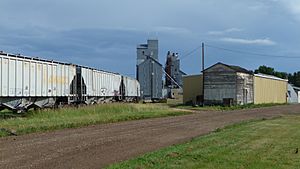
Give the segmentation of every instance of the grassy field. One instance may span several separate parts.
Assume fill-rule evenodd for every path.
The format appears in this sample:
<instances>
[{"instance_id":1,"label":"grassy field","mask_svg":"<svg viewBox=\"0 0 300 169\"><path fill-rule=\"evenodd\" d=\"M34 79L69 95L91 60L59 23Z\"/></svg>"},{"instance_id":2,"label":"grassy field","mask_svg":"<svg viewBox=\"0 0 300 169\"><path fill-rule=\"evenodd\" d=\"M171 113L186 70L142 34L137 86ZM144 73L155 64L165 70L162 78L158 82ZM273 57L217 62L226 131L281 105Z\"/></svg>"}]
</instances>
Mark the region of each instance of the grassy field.
<instances>
[{"instance_id":1,"label":"grassy field","mask_svg":"<svg viewBox=\"0 0 300 169\"><path fill-rule=\"evenodd\" d=\"M285 117L269 120L254 121L235 125L217 131L205 136L197 138L185 144L172 146L155 152L149 153L135 159L134 159L110 166L109 169L115 169L132 168L136 169L157 168L155 169L176 168L201 169L201 168L222 169L284 169L282 168L295 169L300 168L300 152L296 154L296 149L300 147L300 132L299 128L300 120L300 116L287 116Z\"/></svg>"},{"instance_id":2,"label":"grassy field","mask_svg":"<svg viewBox=\"0 0 300 169\"><path fill-rule=\"evenodd\" d=\"M105 104L101 105L89 106L78 108L67 108L55 110L43 110L36 112L30 112L24 117L18 117L7 119L0 119L0 137L7 136L13 134L19 135L24 134L37 132L54 130L66 128L72 128L96 124L110 123L122 121L134 120L150 118L181 115L186 114L188 112L179 111L175 111L171 109L166 105L160 104Z\"/></svg>"},{"instance_id":3,"label":"grassy field","mask_svg":"<svg viewBox=\"0 0 300 169\"><path fill-rule=\"evenodd\" d=\"M238 105L229 107L223 106L208 106L200 107L202 106L196 107L184 105L171 105L169 106L179 108L186 109L195 110L212 111L225 111L232 110L249 109L258 108L269 107L281 105L287 105L285 104L281 104L270 103L266 104L254 104Z\"/></svg>"}]
</instances>

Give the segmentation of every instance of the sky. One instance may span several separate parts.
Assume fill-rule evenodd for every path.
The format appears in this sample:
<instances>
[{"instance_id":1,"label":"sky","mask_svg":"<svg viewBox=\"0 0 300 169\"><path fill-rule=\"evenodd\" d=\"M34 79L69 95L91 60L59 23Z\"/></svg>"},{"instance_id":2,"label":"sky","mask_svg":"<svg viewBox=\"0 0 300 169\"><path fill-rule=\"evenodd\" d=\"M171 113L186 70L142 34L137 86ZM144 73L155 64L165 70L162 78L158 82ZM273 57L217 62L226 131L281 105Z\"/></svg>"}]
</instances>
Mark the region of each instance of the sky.
<instances>
[{"instance_id":1,"label":"sky","mask_svg":"<svg viewBox=\"0 0 300 169\"><path fill-rule=\"evenodd\" d=\"M136 45L146 43L147 39L159 39L159 61L165 65L167 51L178 52L181 59L181 69L188 74L198 74L201 70L201 51L200 47L202 42L206 44L205 49L205 67L210 66L218 62L241 66L252 71L262 65L272 66L279 71L291 72L300 71L300 0L294 0L168 0L50 0L0 0L0 50L5 52L54 60L88 66L131 76L135 76L136 52ZM252 55L245 53L256 53L264 55ZM232 52L231 50L243 52ZM220 50L225 48L230 50ZM272 57L273 55L282 57Z\"/></svg>"}]
</instances>

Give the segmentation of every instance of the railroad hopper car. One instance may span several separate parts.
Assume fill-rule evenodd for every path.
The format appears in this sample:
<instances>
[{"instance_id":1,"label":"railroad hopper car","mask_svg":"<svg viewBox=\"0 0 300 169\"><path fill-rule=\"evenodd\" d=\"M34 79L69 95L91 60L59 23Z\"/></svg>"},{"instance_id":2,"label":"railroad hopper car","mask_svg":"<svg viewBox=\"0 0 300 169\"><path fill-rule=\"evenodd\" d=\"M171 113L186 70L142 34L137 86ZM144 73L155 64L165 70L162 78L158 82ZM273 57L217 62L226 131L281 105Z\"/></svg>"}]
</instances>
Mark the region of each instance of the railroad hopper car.
<instances>
[{"instance_id":1,"label":"railroad hopper car","mask_svg":"<svg viewBox=\"0 0 300 169\"><path fill-rule=\"evenodd\" d=\"M5 109L10 109L18 112L22 112L32 108L36 108L55 107L60 105L79 104L86 104L103 103L115 101L137 101L140 97L140 85L137 80L129 77L123 76L119 74L73 64L46 60L10 54L0 53L0 110Z\"/></svg>"},{"instance_id":2,"label":"railroad hopper car","mask_svg":"<svg viewBox=\"0 0 300 169\"><path fill-rule=\"evenodd\" d=\"M85 104L104 103L116 101L137 101L140 96L140 87L139 82L135 79L129 77L123 76L119 74L105 71L81 66L77 66L77 87L78 101Z\"/></svg>"},{"instance_id":3,"label":"railroad hopper car","mask_svg":"<svg viewBox=\"0 0 300 169\"><path fill-rule=\"evenodd\" d=\"M71 64L51 61L9 54L0 53L0 109L8 108L8 109L20 111L34 107L39 107L41 108L54 106L58 102L71 102L72 99L75 99L75 93L71 95L71 91L75 86L72 82L76 74L76 66Z\"/></svg>"},{"instance_id":4,"label":"railroad hopper car","mask_svg":"<svg viewBox=\"0 0 300 169\"><path fill-rule=\"evenodd\" d=\"M127 101L128 102L138 101L140 96L140 84L136 79L129 77L123 76L122 81L123 87L122 85L123 100Z\"/></svg>"},{"instance_id":5,"label":"railroad hopper car","mask_svg":"<svg viewBox=\"0 0 300 169\"><path fill-rule=\"evenodd\" d=\"M109 102L115 100L121 95L120 88L122 76L118 74L104 71L86 67L81 66L77 66L77 74L78 80L77 84L78 88L77 89L78 97L79 97L78 101L87 104L100 103Z\"/></svg>"}]
</instances>

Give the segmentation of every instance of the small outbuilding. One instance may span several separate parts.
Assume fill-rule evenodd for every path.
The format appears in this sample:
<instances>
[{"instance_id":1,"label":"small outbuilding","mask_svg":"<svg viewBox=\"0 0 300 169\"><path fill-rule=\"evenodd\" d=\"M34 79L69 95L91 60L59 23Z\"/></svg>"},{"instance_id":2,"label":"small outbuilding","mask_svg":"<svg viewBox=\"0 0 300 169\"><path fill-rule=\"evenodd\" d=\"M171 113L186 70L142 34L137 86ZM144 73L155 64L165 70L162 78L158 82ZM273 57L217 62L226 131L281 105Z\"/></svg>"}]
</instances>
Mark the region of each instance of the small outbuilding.
<instances>
[{"instance_id":1,"label":"small outbuilding","mask_svg":"<svg viewBox=\"0 0 300 169\"><path fill-rule=\"evenodd\" d=\"M220 62L204 70L203 75L204 73L204 103L207 105L223 104L228 105L242 105L246 104L253 103L253 97L254 93L253 88L253 72L238 66L228 65Z\"/></svg>"}]
</instances>

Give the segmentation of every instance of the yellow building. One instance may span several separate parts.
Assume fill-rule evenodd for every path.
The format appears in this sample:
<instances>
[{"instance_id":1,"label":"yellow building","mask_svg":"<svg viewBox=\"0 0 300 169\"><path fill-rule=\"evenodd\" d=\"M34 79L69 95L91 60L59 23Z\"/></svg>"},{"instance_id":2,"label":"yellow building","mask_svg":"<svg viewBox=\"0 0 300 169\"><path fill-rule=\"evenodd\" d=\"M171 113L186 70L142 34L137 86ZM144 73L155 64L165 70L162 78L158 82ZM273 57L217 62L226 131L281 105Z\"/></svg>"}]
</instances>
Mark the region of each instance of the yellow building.
<instances>
[{"instance_id":1,"label":"yellow building","mask_svg":"<svg viewBox=\"0 0 300 169\"><path fill-rule=\"evenodd\" d=\"M211 105L217 104L226 105L226 103L224 100L228 99L237 100L241 100L245 102L237 102L234 104L249 104L254 103L254 104L277 103L287 103L288 99L288 80L279 78L274 76L262 74L254 74L250 72L247 72L247 76L241 75L239 71L245 70L244 69L236 66L231 66L220 63L218 63L205 70L204 75L205 73L204 87L203 84L203 75L195 75L183 76L183 104L196 104L198 105L202 103L204 98L204 103L207 105L209 101L213 101L217 100L219 102L211 103ZM203 96L203 86L204 88L204 97ZM237 70L235 71L231 71L229 70ZM246 96L248 97L241 97Z\"/></svg>"},{"instance_id":2,"label":"yellow building","mask_svg":"<svg viewBox=\"0 0 300 169\"><path fill-rule=\"evenodd\" d=\"M285 79L278 78L274 76L258 74L254 74L254 104L273 103L287 103L287 95L288 81Z\"/></svg>"},{"instance_id":3,"label":"yellow building","mask_svg":"<svg viewBox=\"0 0 300 169\"><path fill-rule=\"evenodd\" d=\"M201 75L191 75L187 76L183 76L183 103L189 103L198 104L200 101L202 97L203 91L203 76Z\"/></svg>"}]
</instances>

